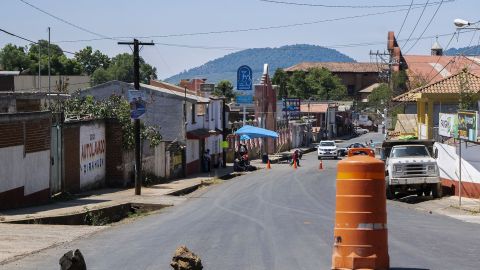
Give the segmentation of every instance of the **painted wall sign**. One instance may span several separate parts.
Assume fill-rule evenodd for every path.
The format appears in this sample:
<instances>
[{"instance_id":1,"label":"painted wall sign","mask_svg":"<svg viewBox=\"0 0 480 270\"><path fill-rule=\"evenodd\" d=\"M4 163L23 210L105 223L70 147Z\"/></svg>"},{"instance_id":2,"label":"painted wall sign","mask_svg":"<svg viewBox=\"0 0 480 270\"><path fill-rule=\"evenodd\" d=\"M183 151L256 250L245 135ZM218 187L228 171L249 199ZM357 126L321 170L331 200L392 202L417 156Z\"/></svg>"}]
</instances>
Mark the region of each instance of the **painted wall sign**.
<instances>
[{"instance_id":1,"label":"painted wall sign","mask_svg":"<svg viewBox=\"0 0 480 270\"><path fill-rule=\"evenodd\" d=\"M245 65L238 67L237 74L237 90L252 90L252 71L250 67L246 65Z\"/></svg>"},{"instance_id":2,"label":"painted wall sign","mask_svg":"<svg viewBox=\"0 0 480 270\"><path fill-rule=\"evenodd\" d=\"M105 160L106 154L105 127L103 123L93 123L89 124L83 125L80 128L80 183L81 187L100 181L104 180L106 173Z\"/></svg>"}]
</instances>

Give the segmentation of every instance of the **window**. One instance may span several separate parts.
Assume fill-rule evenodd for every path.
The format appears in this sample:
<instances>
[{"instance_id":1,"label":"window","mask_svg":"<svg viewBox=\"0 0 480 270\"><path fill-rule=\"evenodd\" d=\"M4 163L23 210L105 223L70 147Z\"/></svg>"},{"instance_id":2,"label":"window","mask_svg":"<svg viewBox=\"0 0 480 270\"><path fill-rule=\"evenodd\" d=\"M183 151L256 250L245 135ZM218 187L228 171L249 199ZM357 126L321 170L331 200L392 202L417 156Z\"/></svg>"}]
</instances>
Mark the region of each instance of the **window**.
<instances>
[{"instance_id":1,"label":"window","mask_svg":"<svg viewBox=\"0 0 480 270\"><path fill-rule=\"evenodd\" d=\"M196 122L196 112L195 107L196 109L196 104L193 103L191 107L191 114L192 120L192 124L195 124Z\"/></svg>"}]
</instances>

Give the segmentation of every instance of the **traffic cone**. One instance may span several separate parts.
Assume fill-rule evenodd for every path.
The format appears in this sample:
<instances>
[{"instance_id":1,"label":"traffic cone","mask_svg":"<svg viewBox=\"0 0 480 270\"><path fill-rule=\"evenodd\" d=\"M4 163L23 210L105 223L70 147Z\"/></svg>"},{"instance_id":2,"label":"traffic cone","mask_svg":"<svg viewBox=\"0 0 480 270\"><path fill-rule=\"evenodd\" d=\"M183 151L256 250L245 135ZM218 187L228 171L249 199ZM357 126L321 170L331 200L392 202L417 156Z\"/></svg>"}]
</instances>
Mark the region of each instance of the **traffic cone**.
<instances>
[{"instance_id":1,"label":"traffic cone","mask_svg":"<svg viewBox=\"0 0 480 270\"><path fill-rule=\"evenodd\" d=\"M296 169L297 169L297 164L295 159L294 161L293 168Z\"/></svg>"},{"instance_id":2,"label":"traffic cone","mask_svg":"<svg viewBox=\"0 0 480 270\"><path fill-rule=\"evenodd\" d=\"M267 166L266 167L267 169L271 169L271 164L269 159L267 162Z\"/></svg>"},{"instance_id":3,"label":"traffic cone","mask_svg":"<svg viewBox=\"0 0 480 270\"><path fill-rule=\"evenodd\" d=\"M319 169L319 170L323 170L323 160L320 160Z\"/></svg>"}]
</instances>

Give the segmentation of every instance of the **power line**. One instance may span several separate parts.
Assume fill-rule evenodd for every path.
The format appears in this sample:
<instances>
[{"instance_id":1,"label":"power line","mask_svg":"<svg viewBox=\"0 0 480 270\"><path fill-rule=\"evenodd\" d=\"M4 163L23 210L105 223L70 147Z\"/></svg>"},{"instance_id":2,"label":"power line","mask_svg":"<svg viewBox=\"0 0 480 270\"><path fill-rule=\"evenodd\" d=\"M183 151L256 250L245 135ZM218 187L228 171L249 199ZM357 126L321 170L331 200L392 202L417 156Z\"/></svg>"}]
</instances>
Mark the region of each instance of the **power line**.
<instances>
[{"instance_id":1,"label":"power line","mask_svg":"<svg viewBox=\"0 0 480 270\"><path fill-rule=\"evenodd\" d=\"M40 43L24 37L18 35L5 30L0 28L0 31L12 36L34 44L40 45ZM74 55L75 53L69 51L63 50L61 49L62 52Z\"/></svg>"},{"instance_id":2,"label":"power line","mask_svg":"<svg viewBox=\"0 0 480 270\"><path fill-rule=\"evenodd\" d=\"M418 6L422 6L425 4L423 3L413 4L413 0L411 5L406 4L390 5L337 5L315 4L306 3L292 2L286 1L268 0L260 0L258 1L277 4L291 5L300 6L314 7L335 8L353 8L357 9L378 8L390 8L399 7ZM437 4L440 2L434 2L431 4ZM451 0L448 2L452 2L456 0Z\"/></svg>"},{"instance_id":3,"label":"power line","mask_svg":"<svg viewBox=\"0 0 480 270\"><path fill-rule=\"evenodd\" d=\"M69 25L75 28L93 35L100 37L104 39L110 39L115 40L115 38L113 38L94 32L78 25L72 23L55 15L44 10L24 0L18 0L21 2L41 12L59 21Z\"/></svg>"},{"instance_id":4,"label":"power line","mask_svg":"<svg viewBox=\"0 0 480 270\"><path fill-rule=\"evenodd\" d=\"M402 31L406 21L408 17L412 6L413 6L414 0L412 0L410 4L409 8L405 16L401 26L397 34L397 39L400 35L401 31Z\"/></svg>"},{"instance_id":5,"label":"power line","mask_svg":"<svg viewBox=\"0 0 480 270\"><path fill-rule=\"evenodd\" d=\"M437 7L437 8L427 24L420 36L421 38L424 35L428 28L429 27L436 16L443 3L443 0L442 0L438 6ZM406 54L418 43L419 39L417 39L414 43L406 52Z\"/></svg>"},{"instance_id":6,"label":"power line","mask_svg":"<svg viewBox=\"0 0 480 270\"><path fill-rule=\"evenodd\" d=\"M196 32L187 33L169 34L160 35L138 36L134 37L130 36L121 36L105 38L86 39L76 40L70 40L56 41L55 43L81 42L102 40L105 39L119 39L136 38L143 39L160 38L177 37L192 36L207 35L218 34L235 33L267 30L288 28L308 25L312 25L329 22L333 22L360 18L374 16L396 13L409 10L406 8L402 8L404 9L399 9L377 12L342 17L327 19L305 22L290 24L270 26L259 27L253 28L237 29L223 30L214 31ZM413 7L410 9L417 9L422 7ZM425 6L436 5L432 3ZM456 0L448 0L452 2Z\"/></svg>"},{"instance_id":7,"label":"power line","mask_svg":"<svg viewBox=\"0 0 480 270\"><path fill-rule=\"evenodd\" d=\"M428 0L424 7L423 8L421 13L415 25L408 38L407 37L407 41L404 44L402 48L406 46L408 43L411 37L415 31L421 19L422 18L428 4L429 0Z\"/></svg>"}]
</instances>

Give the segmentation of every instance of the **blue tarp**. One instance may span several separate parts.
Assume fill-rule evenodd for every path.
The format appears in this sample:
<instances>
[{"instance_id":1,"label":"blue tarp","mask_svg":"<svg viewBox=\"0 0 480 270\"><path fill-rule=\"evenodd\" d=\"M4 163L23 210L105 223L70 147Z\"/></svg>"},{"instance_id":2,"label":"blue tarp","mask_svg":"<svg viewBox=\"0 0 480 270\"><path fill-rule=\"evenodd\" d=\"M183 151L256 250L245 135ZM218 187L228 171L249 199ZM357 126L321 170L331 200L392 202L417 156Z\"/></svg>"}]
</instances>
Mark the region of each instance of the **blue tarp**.
<instances>
[{"instance_id":1,"label":"blue tarp","mask_svg":"<svg viewBox=\"0 0 480 270\"><path fill-rule=\"evenodd\" d=\"M235 132L235 134L240 135L240 139L242 140L246 140L256 138L278 138L278 134L276 132L269 130L261 128L248 125L246 125L241 128Z\"/></svg>"}]
</instances>

